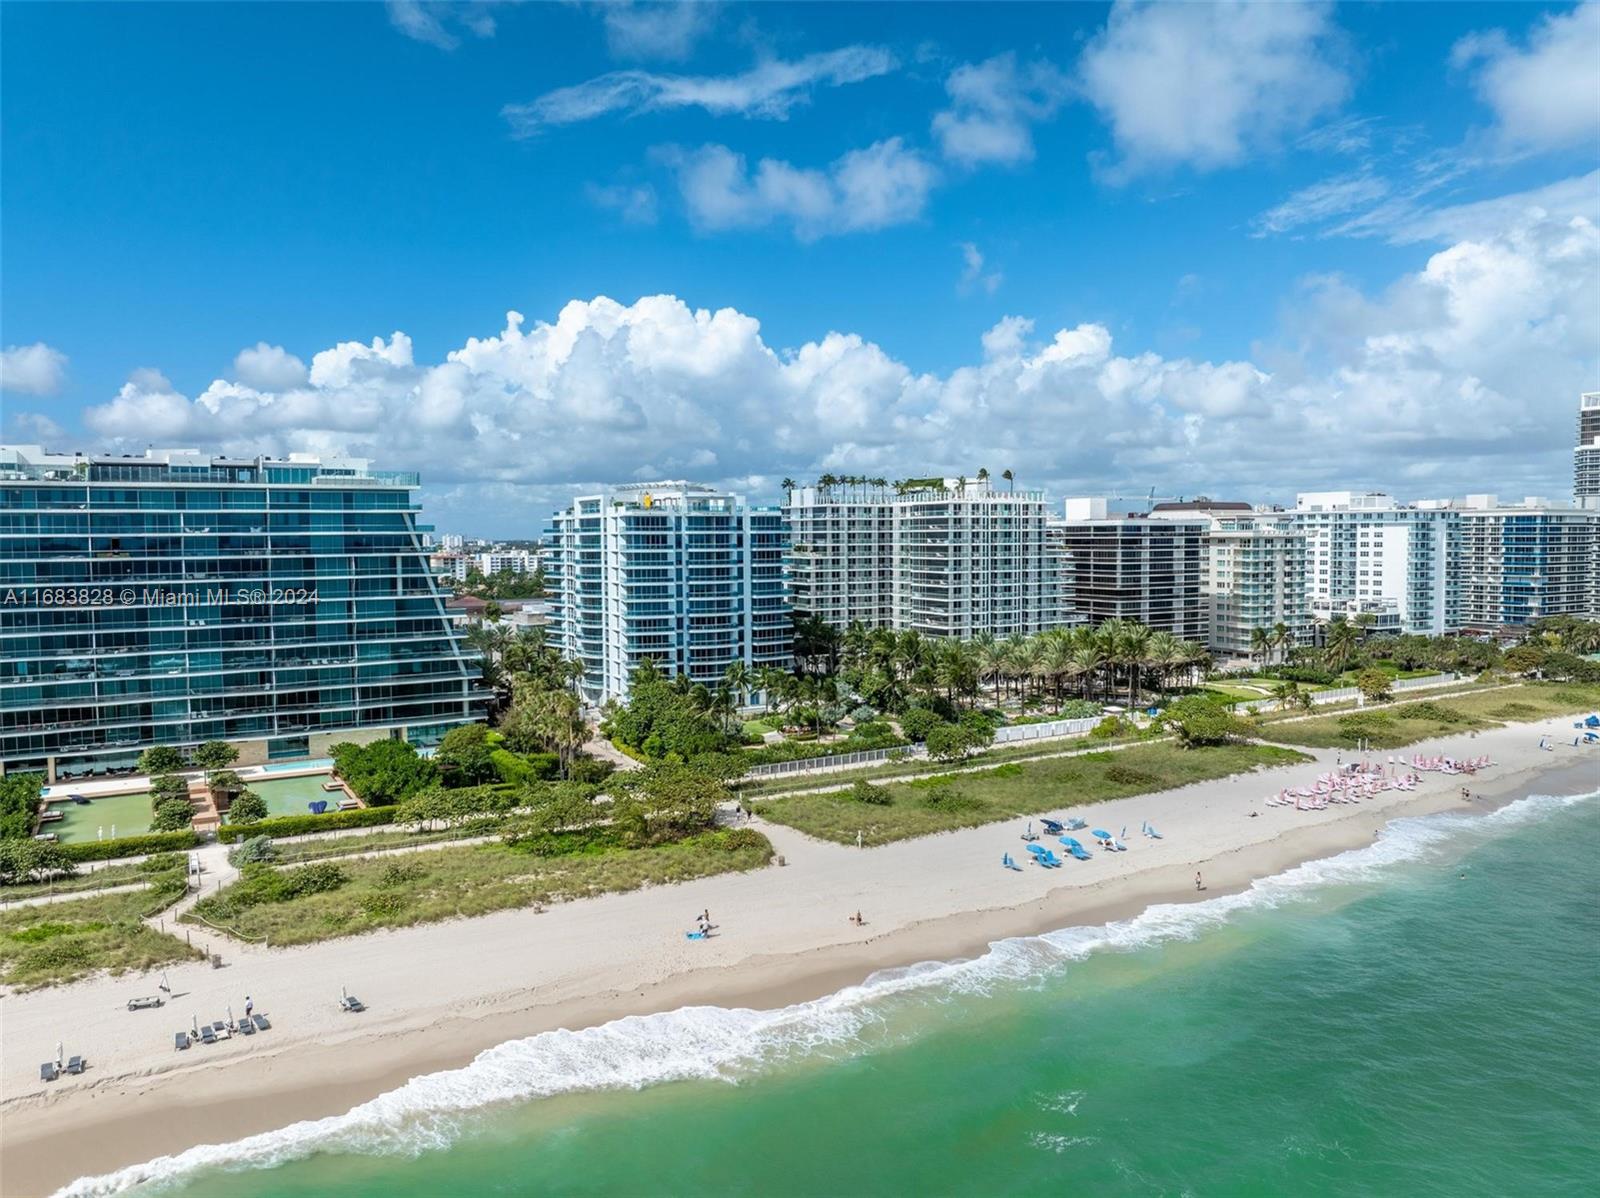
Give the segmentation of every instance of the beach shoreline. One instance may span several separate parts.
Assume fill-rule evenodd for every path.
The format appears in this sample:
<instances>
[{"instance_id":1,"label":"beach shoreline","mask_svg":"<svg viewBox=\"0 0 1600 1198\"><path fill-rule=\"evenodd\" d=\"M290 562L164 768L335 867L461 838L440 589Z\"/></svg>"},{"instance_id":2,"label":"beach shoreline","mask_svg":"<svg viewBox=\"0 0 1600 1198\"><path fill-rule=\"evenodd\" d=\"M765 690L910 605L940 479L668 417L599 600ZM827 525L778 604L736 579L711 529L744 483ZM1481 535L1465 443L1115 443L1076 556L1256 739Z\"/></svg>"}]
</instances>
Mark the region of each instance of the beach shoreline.
<instances>
[{"instance_id":1,"label":"beach shoreline","mask_svg":"<svg viewBox=\"0 0 1600 1198\"><path fill-rule=\"evenodd\" d=\"M765 824L790 866L560 905L543 914L516 911L291 949L244 951L230 969L174 968L171 1013L145 1018L115 1008L143 983L107 977L4 999L4 1101L0 1103L0 1193L30 1195L203 1143L221 1143L347 1110L424 1073L462 1067L493 1046L555 1028L578 1030L620 1018L699 1005L769 1009L823 997L885 969L978 956L997 940L1131 918L1155 904L1216 898L1301 864L1367 845L1390 820L1447 811L1482 811L1529 793L1581 793L1596 787L1600 766L1591 750L1537 750L1539 734L1562 735L1562 720L1543 720L1409 747L1398 754L1490 755L1498 766L1472 780L1427 773L1419 790L1313 814L1264 808L1260 798L1293 778L1303 783L1334 764L1331 751L1311 762L1095 805L1096 817L1113 826L1149 818L1166 836L1073 870L1001 872L999 853L1017 847L1015 821L865 850L823 844ZM208 1049L171 1050L171 1030L188 1024L188 1008L234 991L254 993L274 1021L274 1031ZM92 1072L53 1092L28 1083L33 1054L60 1038L59 1028L80 1028ZM686 945L675 928L703 905L724 931L706 946ZM344 1015L331 997L343 976L370 1006L367 1016ZM867 916L863 929L845 923L857 907ZM1195 869L1204 871L1205 892L1195 891Z\"/></svg>"}]
</instances>

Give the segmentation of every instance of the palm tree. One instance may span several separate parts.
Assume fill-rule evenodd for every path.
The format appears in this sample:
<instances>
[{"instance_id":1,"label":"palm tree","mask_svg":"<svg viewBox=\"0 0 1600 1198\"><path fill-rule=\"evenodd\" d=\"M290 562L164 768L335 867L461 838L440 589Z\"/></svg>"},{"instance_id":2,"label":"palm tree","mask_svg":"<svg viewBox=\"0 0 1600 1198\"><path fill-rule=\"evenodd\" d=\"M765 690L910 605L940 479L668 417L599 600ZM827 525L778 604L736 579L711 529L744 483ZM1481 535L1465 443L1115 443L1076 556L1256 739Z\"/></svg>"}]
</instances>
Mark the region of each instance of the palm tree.
<instances>
[{"instance_id":1,"label":"palm tree","mask_svg":"<svg viewBox=\"0 0 1600 1198\"><path fill-rule=\"evenodd\" d=\"M1279 684L1273 688L1272 695L1281 710L1286 709L1299 701L1300 692L1298 684L1292 681L1287 681Z\"/></svg>"},{"instance_id":2,"label":"palm tree","mask_svg":"<svg viewBox=\"0 0 1600 1198\"><path fill-rule=\"evenodd\" d=\"M1360 634L1350 622L1337 616L1328 627L1325 654L1330 665L1338 672L1342 672L1351 659L1361 639Z\"/></svg>"},{"instance_id":3,"label":"palm tree","mask_svg":"<svg viewBox=\"0 0 1600 1198\"><path fill-rule=\"evenodd\" d=\"M1183 643L1169 632L1159 631L1151 635L1147 649L1148 660L1157 670L1159 681L1159 690L1164 692L1168 689L1172 672L1184 659Z\"/></svg>"},{"instance_id":4,"label":"palm tree","mask_svg":"<svg viewBox=\"0 0 1600 1198\"><path fill-rule=\"evenodd\" d=\"M1084 683L1084 697L1088 697L1089 687L1105 666L1105 658L1100 649L1092 642L1086 641L1075 645L1071 655L1072 661L1071 674Z\"/></svg>"},{"instance_id":5,"label":"palm tree","mask_svg":"<svg viewBox=\"0 0 1600 1198\"><path fill-rule=\"evenodd\" d=\"M1267 628L1263 627L1251 628L1250 637L1250 655L1253 660L1260 658L1260 664L1264 666L1270 653L1271 645L1271 634Z\"/></svg>"},{"instance_id":6,"label":"palm tree","mask_svg":"<svg viewBox=\"0 0 1600 1198\"><path fill-rule=\"evenodd\" d=\"M1064 679L1073 674L1075 654L1071 637L1062 630L1054 630L1041 635L1042 647L1040 665L1052 684L1055 713L1060 713Z\"/></svg>"},{"instance_id":7,"label":"palm tree","mask_svg":"<svg viewBox=\"0 0 1600 1198\"><path fill-rule=\"evenodd\" d=\"M1293 635L1286 623L1279 621L1273 627L1271 634L1271 641L1272 647L1278 650L1280 663L1287 660L1288 650L1294 640Z\"/></svg>"},{"instance_id":8,"label":"palm tree","mask_svg":"<svg viewBox=\"0 0 1600 1198\"><path fill-rule=\"evenodd\" d=\"M1008 468L1003 471L1001 477L1010 484L1008 490L1014 491L1014 474L1012 470Z\"/></svg>"},{"instance_id":9,"label":"palm tree","mask_svg":"<svg viewBox=\"0 0 1600 1198\"><path fill-rule=\"evenodd\" d=\"M794 479L785 476L781 483L781 487L785 492L787 497L792 501L792 495L794 490L798 489L798 486Z\"/></svg>"},{"instance_id":10,"label":"palm tree","mask_svg":"<svg viewBox=\"0 0 1600 1198\"><path fill-rule=\"evenodd\" d=\"M725 687L736 697L738 702L742 702L754 685L756 678L754 669L741 659L735 659L728 664L724 671L723 679Z\"/></svg>"}]
</instances>

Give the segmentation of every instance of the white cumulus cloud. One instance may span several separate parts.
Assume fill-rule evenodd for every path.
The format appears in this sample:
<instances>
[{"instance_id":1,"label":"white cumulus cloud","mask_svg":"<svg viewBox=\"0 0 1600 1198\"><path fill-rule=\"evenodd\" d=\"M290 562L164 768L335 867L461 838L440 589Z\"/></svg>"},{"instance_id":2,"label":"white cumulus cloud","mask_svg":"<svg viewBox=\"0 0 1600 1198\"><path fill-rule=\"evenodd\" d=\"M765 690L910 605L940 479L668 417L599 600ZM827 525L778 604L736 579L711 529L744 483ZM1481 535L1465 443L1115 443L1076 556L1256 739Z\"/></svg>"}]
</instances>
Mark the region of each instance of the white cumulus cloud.
<instances>
[{"instance_id":1,"label":"white cumulus cloud","mask_svg":"<svg viewBox=\"0 0 1600 1198\"><path fill-rule=\"evenodd\" d=\"M1349 89L1348 77L1332 58L1336 34L1327 4L1224 2L1209 4L1158 4L1118 0L1103 31L1092 40L1080 60L1080 86L1110 125L1121 161L1106 173L1113 179L1124 179L1142 171L1186 165L1205 170L1237 164L1257 149L1268 148L1342 102Z\"/></svg>"},{"instance_id":2,"label":"white cumulus cloud","mask_svg":"<svg viewBox=\"0 0 1600 1198\"><path fill-rule=\"evenodd\" d=\"M420 364L406 335L341 343L316 355L305 381L278 389L221 379L188 397L156 372L140 372L86 418L93 432L136 448L154 440L213 447L232 453L338 451L424 472L437 521L538 531L551 505L593 483L673 475L776 490L776 479L830 470L890 477L1010 469L1059 495L1116 486L1156 486L1163 492L1273 499L1324 486L1380 487L1415 496L1488 488L1521 494L1561 493L1570 464L1571 410L1600 370L1600 233L1588 219L1522 212L1511 225L1443 247L1375 294L1336 277L1314 279L1292 299L1285 327L1246 360L1170 357L1119 343L1105 324L1089 320L1042 332L1028 316L1008 315L982 336L970 362L941 375L921 371L855 331L829 331L792 349L769 344L756 317L733 309L699 310L672 296L572 301L549 321L508 313L503 329Z\"/></svg>"},{"instance_id":3,"label":"white cumulus cloud","mask_svg":"<svg viewBox=\"0 0 1600 1198\"><path fill-rule=\"evenodd\" d=\"M707 0L679 0L675 3L656 0L607 0L599 6L604 24L608 48L613 56L626 59L680 61L689 56L698 41L715 23L718 7Z\"/></svg>"},{"instance_id":4,"label":"white cumulus cloud","mask_svg":"<svg viewBox=\"0 0 1600 1198\"><path fill-rule=\"evenodd\" d=\"M759 227L778 221L789 223L801 240L814 240L824 236L888 227L921 217L938 172L919 152L907 148L899 138L890 138L842 155L825 169L798 167L782 159L761 159L752 172L743 156L715 143L692 151L667 148L658 154L674 171L682 199L695 226L705 231Z\"/></svg>"},{"instance_id":5,"label":"white cumulus cloud","mask_svg":"<svg viewBox=\"0 0 1600 1198\"><path fill-rule=\"evenodd\" d=\"M9 346L0 352L0 391L47 396L59 392L64 383L68 356L41 341L26 346Z\"/></svg>"},{"instance_id":6,"label":"white cumulus cloud","mask_svg":"<svg viewBox=\"0 0 1600 1198\"><path fill-rule=\"evenodd\" d=\"M1592 148L1600 137L1600 4L1590 2L1565 13L1546 14L1532 30L1524 47L1516 47L1501 29L1469 35L1457 43L1452 54L1453 65L1475 69L1475 87L1496 116L1495 134L1510 150L1542 150L1586 145Z\"/></svg>"},{"instance_id":7,"label":"white cumulus cloud","mask_svg":"<svg viewBox=\"0 0 1600 1198\"><path fill-rule=\"evenodd\" d=\"M286 389L306 381L308 372L303 362L280 346L275 346L263 341L239 352L234 361L234 373L239 382L252 386L270 389Z\"/></svg>"},{"instance_id":8,"label":"white cumulus cloud","mask_svg":"<svg viewBox=\"0 0 1600 1198\"><path fill-rule=\"evenodd\" d=\"M966 64L953 71L945 83L952 107L936 114L931 125L946 159L969 167L984 164L1012 165L1033 159L1032 124L1051 117L1071 92L1068 78L1047 60L1019 66L1015 54L1007 52L975 64Z\"/></svg>"}]
</instances>

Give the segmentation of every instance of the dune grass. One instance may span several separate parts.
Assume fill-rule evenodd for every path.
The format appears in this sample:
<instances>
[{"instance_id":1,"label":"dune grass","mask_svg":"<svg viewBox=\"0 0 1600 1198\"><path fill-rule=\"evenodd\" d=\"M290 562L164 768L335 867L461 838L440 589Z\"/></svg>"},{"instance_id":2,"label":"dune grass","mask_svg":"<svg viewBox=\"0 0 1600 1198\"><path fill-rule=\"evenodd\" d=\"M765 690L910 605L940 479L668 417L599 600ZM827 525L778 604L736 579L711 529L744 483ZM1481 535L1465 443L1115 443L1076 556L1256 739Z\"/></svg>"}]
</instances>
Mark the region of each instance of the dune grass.
<instances>
[{"instance_id":1,"label":"dune grass","mask_svg":"<svg viewBox=\"0 0 1600 1198\"><path fill-rule=\"evenodd\" d=\"M763 817L825 840L854 845L859 830L865 844L879 844L1031 814L1056 813L1110 799L1170 789L1192 783L1305 760L1304 754L1274 746L1232 745L1186 750L1168 742L1122 750L1018 762L883 785L890 801L883 805L859 801L848 791L777 798L755 805Z\"/></svg>"},{"instance_id":2,"label":"dune grass","mask_svg":"<svg viewBox=\"0 0 1600 1198\"><path fill-rule=\"evenodd\" d=\"M1326 748L1353 748L1364 739L1376 749L1395 749L1427 739L1490 729L1512 722L1524 722L1591 711L1600 706L1600 685L1569 683L1531 683L1510 688L1489 690L1442 699L1424 699L1376 709L1351 711L1312 719L1262 723L1261 738L1279 743Z\"/></svg>"},{"instance_id":3,"label":"dune grass","mask_svg":"<svg viewBox=\"0 0 1600 1198\"><path fill-rule=\"evenodd\" d=\"M371 931L520 908L758 868L771 862L772 847L765 837L749 829L709 831L674 843L639 849L604 848L546 858L498 843L319 863L299 868L325 871L326 888L291 895L278 883L295 877L299 870L256 872L198 903L195 911L214 926L253 940L265 937L273 947L309 943Z\"/></svg>"},{"instance_id":4,"label":"dune grass","mask_svg":"<svg viewBox=\"0 0 1600 1198\"><path fill-rule=\"evenodd\" d=\"M132 970L145 970L201 956L181 939L152 929L140 920L183 894L181 873L175 891L170 884L158 884L143 890L90 896L63 902L13 908L0 913L0 982L22 989L65 983L105 969L116 974Z\"/></svg>"}]
</instances>

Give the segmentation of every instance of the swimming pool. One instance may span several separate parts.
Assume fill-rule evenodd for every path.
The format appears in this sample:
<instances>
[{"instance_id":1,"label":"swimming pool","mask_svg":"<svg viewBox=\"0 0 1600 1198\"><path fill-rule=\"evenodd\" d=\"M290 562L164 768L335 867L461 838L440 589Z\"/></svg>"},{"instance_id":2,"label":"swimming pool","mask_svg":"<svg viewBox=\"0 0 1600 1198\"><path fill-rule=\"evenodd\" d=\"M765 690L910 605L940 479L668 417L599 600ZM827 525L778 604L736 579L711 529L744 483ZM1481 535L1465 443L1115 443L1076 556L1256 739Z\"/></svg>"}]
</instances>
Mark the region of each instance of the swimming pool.
<instances>
[{"instance_id":1,"label":"swimming pool","mask_svg":"<svg viewBox=\"0 0 1600 1198\"><path fill-rule=\"evenodd\" d=\"M259 768L266 773L274 773L298 771L308 769L331 769L334 759L328 758L307 760L264 765Z\"/></svg>"},{"instance_id":2,"label":"swimming pool","mask_svg":"<svg viewBox=\"0 0 1600 1198\"><path fill-rule=\"evenodd\" d=\"M299 815L311 814L309 803L319 801L326 801L330 811L337 809L339 801L345 797L341 792L330 792L322 789L322 785L331 776L324 772L290 778L256 779L247 781L246 786L265 801L270 816Z\"/></svg>"},{"instance_id":3,"label":"swimming pool","mask_svg":"<svg viewBox=\"0 0 1600 1198\"><path fill-rule=\"evenodd\" d=\"M149 792L93 797L88 805L80 805L65 799L50 802L49 811L62 813L64 819L41 824L40 833L55 833L61 843L77 843L145 834L150 830L152 811ZM65 787L60 787L61 793L69 793Z\"/></svg>"}]
</instances>

